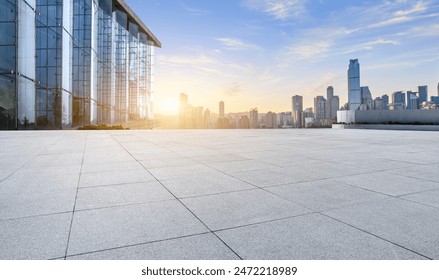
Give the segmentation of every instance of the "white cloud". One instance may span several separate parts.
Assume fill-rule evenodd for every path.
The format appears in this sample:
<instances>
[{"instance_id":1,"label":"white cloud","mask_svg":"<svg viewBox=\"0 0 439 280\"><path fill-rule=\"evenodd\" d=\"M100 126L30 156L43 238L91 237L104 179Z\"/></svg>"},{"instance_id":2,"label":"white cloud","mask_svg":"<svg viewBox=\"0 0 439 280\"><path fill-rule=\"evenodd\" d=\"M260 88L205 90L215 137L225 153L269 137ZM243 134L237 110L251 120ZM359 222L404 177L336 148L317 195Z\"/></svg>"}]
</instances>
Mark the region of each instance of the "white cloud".
<instances>
[{"instance_id":1,"label":"white cloud","mask_svg":"<svg viewBox=\"0 0 439 280\"><path fill-rule=\"evenodd\" d=\"M427 6L425 2L421 1L419 1L414 4L412 8L405 10L399 10L395 12L395 16L404 16L409 15L415 13L422 12L426 10L427 10Z\"/></svg>"},{"instance_id":2,"label":"white cloud","mask_svg":"<svg viewBox=\"0 0 439 280\"><path fill-rule=\"evenodd\" d=\"M376 23L370 25L367 27L373 28L377 27L381 27L396 24L406 22L413 20L413 18L405 16L399 16L401 17L397 17L389 19Z\"/></svg>"},{"instance_id":3,"label":"white cloud","mask_svg":"<svg viewBox=\"0 0 439 280\"><path fill-rule=\"evenodd\" d=\"M366 49L373 49L375 46L380 45L398 45L399 43L398 41L392 40L387 40L380 38L374 41L368 42L364 44L363 43L363 48Z\"/></svg>"},{"instance_id":4,"label":"white cloud","mask_svg":"<svg viewBox=\"0 0 439 280\"><path fill-rule=\"evenodd\" d=\"M290 18L294 18L297 17L305 12L305 8L306 0L244 0L244 4L247 8L258 11L264 12L268 14L276 19L283 20Z\"/></svg>"},{"instance_id":5,"label":"white cloud","mask_svg":"<svg viewBox=\"0 0 439 280\"><path fill-rule=\"evenodd\" d=\"M315 57L320 57L326 54L332 45L332 42L328 41L316 41L314 42L307 42L296 44L293 45L287 48L286 53L290 58L295 59L309 59Z\"/></svg>"},{"instance_id":6,"label":"white cloud","mask_svg":"<svg viewBox=\"0 0 439 280\"><path fill-rule=\"evenodd\" d=\"M183 3L180 3L180 6L189 14L195 16L205 16L210 14L210 11L205 10L192 7L189 6Z\"/></svg>"},{"instance_id":7,"label":"white cloud","mask_svg":"<svg viewBox=\"0 0 439 280\"><path fill-rule=\"evenodd\" d=\"M257 49L261 49L259 46L245 42L240 39L236 38L217 38L216 40L218 41L229 50L240 50Z\"/></svg>"}]
</instances>

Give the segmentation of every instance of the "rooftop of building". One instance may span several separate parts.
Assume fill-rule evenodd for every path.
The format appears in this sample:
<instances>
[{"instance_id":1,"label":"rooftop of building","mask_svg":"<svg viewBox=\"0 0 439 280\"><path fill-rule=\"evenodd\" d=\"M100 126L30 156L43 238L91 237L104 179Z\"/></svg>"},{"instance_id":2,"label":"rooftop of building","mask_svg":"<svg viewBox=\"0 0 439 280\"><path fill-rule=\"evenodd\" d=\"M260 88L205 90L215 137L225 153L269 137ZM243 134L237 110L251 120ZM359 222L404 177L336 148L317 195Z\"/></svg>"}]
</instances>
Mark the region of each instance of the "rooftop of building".
<instances>
[{"instance_id":1,"label":"rooftop of building","mask_svg":"<svg viewBox=\"0 0 439 280\"><path fill-rule=\"evenodd\" d=\"M118 8L126 12L128 15L129 20L138 25L141 32L143 32L147 34L149 38L150 39L154 42L154 46L157 47L161 48L161 43L158 39L146 25L128 5L124 0L114 0Z\"/></svg>"},{"instance_id":2,"label":"rooftop of building","mask_svg":"<svg viewBox=\"0 0 439 280\"><path fill-rule=\"evenodd\" d=\"M382 259L439 259L438 242L439 220L439 170L438 146L439 132L314 129L310 130L230 130L160 131L2 131L0 135L0 259Z\"/></svg>"}]
</instances>

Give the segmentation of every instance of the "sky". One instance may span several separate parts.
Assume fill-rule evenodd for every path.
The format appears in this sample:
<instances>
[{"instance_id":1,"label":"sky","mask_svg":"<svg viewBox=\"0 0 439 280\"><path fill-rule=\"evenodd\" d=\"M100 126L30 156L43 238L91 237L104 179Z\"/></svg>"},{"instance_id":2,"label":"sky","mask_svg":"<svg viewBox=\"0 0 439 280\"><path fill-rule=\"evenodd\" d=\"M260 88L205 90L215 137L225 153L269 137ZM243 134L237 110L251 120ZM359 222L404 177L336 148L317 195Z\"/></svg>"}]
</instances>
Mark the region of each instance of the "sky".
<instances>
[{"instance_id":1,"label":"sky","mask_svg":"<svg viewBox=\"0 0 439 280\"><path fill-rule=\"evenodd\" d=\"M378 0L211 0L125 0L162 43L162 48L155 48L154 113L170 115L178 114L179 95L183 92L189 95L189 103L194 106L202 106L218 113L218 103L224 100L226 113L247 111L251 108L258 108L260 112L272 111L276 112L291 111L291 96L303 95L305 107L312 107L314 97L318 95L326 96L326 87L333 86L342 106L347 100L347 71L350 59L359 59L361 70L361 86L369 86L373 98L398 91L416 90L419 85L429 85L429 96L436 95L439 78L439 0L398 0L392 1Z\"/></svg>"}]
</instances>

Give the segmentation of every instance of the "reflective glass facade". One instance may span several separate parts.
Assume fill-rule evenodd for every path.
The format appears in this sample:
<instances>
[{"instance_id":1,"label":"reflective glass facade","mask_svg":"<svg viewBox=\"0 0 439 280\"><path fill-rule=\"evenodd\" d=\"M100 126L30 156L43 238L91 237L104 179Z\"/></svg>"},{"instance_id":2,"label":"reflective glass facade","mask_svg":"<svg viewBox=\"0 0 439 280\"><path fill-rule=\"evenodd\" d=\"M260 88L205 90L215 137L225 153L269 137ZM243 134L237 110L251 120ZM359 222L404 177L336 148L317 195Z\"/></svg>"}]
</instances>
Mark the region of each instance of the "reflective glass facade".
<instances>
[{"instance_id":1,"label":"reflective glass facade","mask_svg":"<svg viewBox=\"0 0 439 280\"><path fill-rule=\"evenodd\" d=\"M0 129L15 129L17 125L17 110L16 69L16 44L16 31L17 5L16 0L2 0L0 3Z\"/></svg>"},{"instance_id":2,"label":"reflective glass facade","mask_svg":"<svg viewBox=\"0 0 439 280\"><path fill-rule=\"evenodd\" d=\"M160 43L149 30L122 0L1 0L0 5L0 129L59 129L99 123L111 124L135 120L151 118L151 93L153 54L153 47L161 47Z\"/></svg>"},{"instance_id":3,"label":"reflective glass facade","mask_svg":"<svg viewBox=\"0 0 439 280\"><path fill-rule=\"evenodd\" d=\"M360 66L357 58L353 60L350 60L350 62L348 72L348 92L349 106L349 110L357 110L360 106L362 102L362 99L360 85Z\"/></svg>"}]
</instances>

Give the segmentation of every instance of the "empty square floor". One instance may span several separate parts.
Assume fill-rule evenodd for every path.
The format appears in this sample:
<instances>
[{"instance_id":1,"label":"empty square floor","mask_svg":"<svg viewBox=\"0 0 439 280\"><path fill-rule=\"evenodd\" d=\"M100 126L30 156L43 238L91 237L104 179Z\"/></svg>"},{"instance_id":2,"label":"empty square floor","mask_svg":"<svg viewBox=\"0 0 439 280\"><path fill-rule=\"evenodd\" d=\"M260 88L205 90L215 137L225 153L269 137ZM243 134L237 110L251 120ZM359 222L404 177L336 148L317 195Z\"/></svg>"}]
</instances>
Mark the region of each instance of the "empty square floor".
<instances>
[{"instance_id":1,"label":"empty square floor","mask_svg":"<svg viewBox=\"0 0 439 280\"><path fill-rule=\"evenodd\" d=\"M439 132L314 129L310 130L230 130L132 131L26 131L0 132L0 259L112 259L116 260L205 259L233 260L238 259L370 260L439 259Z\"/></svg>"}]
</instances>

